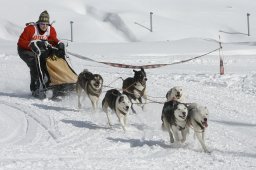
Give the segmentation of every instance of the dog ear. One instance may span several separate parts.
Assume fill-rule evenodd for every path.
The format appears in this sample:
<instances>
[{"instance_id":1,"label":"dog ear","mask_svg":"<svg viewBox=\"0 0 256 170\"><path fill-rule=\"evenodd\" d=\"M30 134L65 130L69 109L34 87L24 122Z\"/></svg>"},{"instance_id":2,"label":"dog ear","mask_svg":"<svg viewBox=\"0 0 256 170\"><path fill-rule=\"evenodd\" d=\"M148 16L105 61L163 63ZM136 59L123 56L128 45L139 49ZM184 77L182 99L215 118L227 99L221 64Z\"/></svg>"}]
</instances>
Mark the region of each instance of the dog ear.
<instances>
[{"instance_id":1,"label":"dog ear","mask_svg":"<svg viewBox=\"0 0 256 170\"><path fill-rule=\"evenodd\" d=\"M167 92L166 97L167 99L168 97L172 92L172 89L171 89Z\"/></svg>"},{"instance_id":2,"label":"dog ear","mask_svg":"<svg viewBox=\"0 0 256 170\"><path fill-rule=\"evenodd\" d=\"M124 101L124 96L120 96L118 102L120 103Z\"/></svg>"},{"instance_id":3,"label":"dog ear","mask_svg":"<svg viewBox=\"0 0 256 170\"><path fill-rule=\"evenodd\" d=\"M188 103L183 103L187 108L191 105Z\"/></svg>"},{"instance_id":4,"label":"dog ear","mask_svg":"<svg viewBox=\"0 0 256 170\"><path fill-rule=\"evenodd\" d=\"M141 71L145 72L143 67L141 67Z\"/></svg>"},{"instance_id":5,"label":"dog ear","mask_svg":"<svg viewBox=\"0 0 256 170\"><path fill-rule=\"evenodd\" d=\"M84 69L83 72L89 72L88 69Z\"/></svg>"}]
</instances>

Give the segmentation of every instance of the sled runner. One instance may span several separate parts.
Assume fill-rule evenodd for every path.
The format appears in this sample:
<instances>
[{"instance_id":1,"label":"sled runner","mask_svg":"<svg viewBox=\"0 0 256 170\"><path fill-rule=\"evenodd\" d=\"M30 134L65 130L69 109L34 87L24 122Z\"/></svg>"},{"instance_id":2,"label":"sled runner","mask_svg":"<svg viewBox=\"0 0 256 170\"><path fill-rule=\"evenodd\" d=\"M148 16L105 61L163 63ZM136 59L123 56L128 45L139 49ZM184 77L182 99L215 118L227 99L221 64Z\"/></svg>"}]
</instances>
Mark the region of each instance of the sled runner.
<instances>
[{"instance_id":1,"label":"sled runner","mask_svg":"<svg viewBox=\"0 0 256 170\"><path fill-rule=\"evenodd\" d=\"M36 45L39 51L36 56L37 57L36 61L37 65L39 80L40 85L39 86L39 91L38 98L42 99L47 98L55 99L59 96L64 96L75 90L77 79L77 75L74 70L70 67L69 63L67 62L65 52L60 53L59 49L55 47L52 47L49 43L45 41L45 45L39 45L40 43L35 42L35 47ZM42 58L45 59L45 65L43 65L42 60L43 62Z\"/></svg>"}]
</instances>

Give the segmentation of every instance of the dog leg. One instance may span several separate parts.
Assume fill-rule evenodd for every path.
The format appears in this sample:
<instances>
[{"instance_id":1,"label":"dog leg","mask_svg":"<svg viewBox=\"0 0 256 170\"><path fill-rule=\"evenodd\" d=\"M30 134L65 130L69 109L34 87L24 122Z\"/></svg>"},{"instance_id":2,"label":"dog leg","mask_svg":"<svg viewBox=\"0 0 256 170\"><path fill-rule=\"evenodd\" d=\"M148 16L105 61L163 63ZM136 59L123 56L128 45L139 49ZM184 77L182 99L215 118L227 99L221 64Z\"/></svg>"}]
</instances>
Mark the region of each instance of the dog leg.
<instances>
[{"instance_id":1,"label":"dog leg","mask_svg":"<svg viewBox=\"0 0 256 170\"><path fill-rule=\"evenodd\" d=\"M141 97L137 99L139 100L138 101L139 105L143 111L145 111L144 107L145 105L145 103L144 105Z\"/></svg>"},{"instance_id":2,"label":"dog leg","mask_svg":"<svg viewBox=\"0 0 256 170\"><path fill-rule=\"evenodd\" d=\"M98 98L97 96L88 95L89 97L94 111L96 111L97 108Z\"/></svg>"},{"instance_id":3,"label":"dog leg","mask_svg":"<svg viewBox=\"0 0 256 170\"><path fill-rule=\"evenodd\" d=\"M132 102L131 109L134 114L137 114L133 106L133 104Z\"/></svg>"},{"instance_id":4,"label":"dog leg","mask_svg":"<svg viewBox=\"0 0 256 170\"><path fill-rule=\"evenodd\" d=\"M112 124L110 120L110 116L108 110L106 113L108 121L109 126L112 127Z\"/></svg>"},{"instance_id":5,"label":"dog leg","mask_svg":"<svg viewBox=\"0 0 256 170\"><path fill-rule=\"evenodd\" d=\"M174 140L177 142L181 141L180 140L178 132L179 132L179 131L176 126L173 126L171 127L173 131Z\"/></svg>"},{"instance_id":6,"label":"dog leg","mask_svg":"<svg viewBox=\"0 0 256 170\"><path fill-rule=\"evenodd\" d=\"M78 108L81 109L81 105L80 98L81 97L82 89L80 85L78 83L77 87L76 91L77 89L78 101Z\"/></svg>"},{"instance_id":7,"label":"dog leg","mask_svg":"<svg viewBox=\"0 0 256 170\"><path fill-rule=\"evenodd\" d=\"M126 132L125 121L126 123L125 116L124 115L120 115L120 113L117 113L117 116L122 127L125 133Z\"/></svg>"},{"instance_id":8,"label":"dog leg","mask_svg":"<svg viewBox=\"0 0 256 170\"><path fill-rule=\"evenodd\" d=\"M105 101L102 107L103 110L106 114L108 121L109 126L112 127L112 124L110 120L110 116L108 110L108 103L106 102Z\"/></svg>"},{"instance_id":9,"label":"dog leg","mask_svg":"<svg viewBox=\"0 0 256 170\"><path fill-rule=\"evenodd\" d=\"M182 137L181 142L182 143L184 143L186 141L186 137L189 132L189 129L187 127L183 130L181 130Z\"/></svg>"},{"instance_id":10,"label":"dog leg","mask_svg":"<svg viewBox=\"0 0 256 170\"><path fill-rule=\"evenodd\" d=\"M136 100L138 100L138 104L142 109L143 110L142 98L140 97Z\"/></svg>"},{"instance_id":11,"label":"dog leg","mask_svg":"<svg viewBox=\"0 0 256 170\"><path fill-rule=\"evenodd\" d=\"M145 107L147 103L148 104L147 94L145 90L144 92L143 97L145 101L145 102L142 107L143 111L145 111Z\"/></svg>"},{"instance_id":12,"label":"dog leg","mask_svg":"<svg viewBox=\"0 0 256 170\"><path fill-rule=\"evenodd\" d=\"M166 130L167 128L168 133L169 131L170 142L173 143L174 143L174 141L173 134L172 134L170 125L165 118L164 116L163 121L163 123Z\"/></svg>"},{"instance_id":13,"label":"dog leg","mask_svg":"<svg viewBox=\"0 0 256 170\"><path fill-rule=\"evenodd\" d=\"M195 132L196 136L202 147L204 151L205 152L210 153L206 147L205 143L203 139L204 134L203 133L205 132Z\"/></svg>"}]
</instances>

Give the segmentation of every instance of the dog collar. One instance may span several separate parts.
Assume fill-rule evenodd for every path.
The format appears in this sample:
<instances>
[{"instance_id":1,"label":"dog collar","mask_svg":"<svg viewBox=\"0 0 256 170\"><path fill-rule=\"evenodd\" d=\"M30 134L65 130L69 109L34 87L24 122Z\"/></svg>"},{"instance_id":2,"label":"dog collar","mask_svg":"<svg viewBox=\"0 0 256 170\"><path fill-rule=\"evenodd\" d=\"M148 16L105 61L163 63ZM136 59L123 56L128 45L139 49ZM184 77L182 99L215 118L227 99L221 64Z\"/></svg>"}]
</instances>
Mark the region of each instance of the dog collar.
<instances>
[{"instance_id":1,"label":"dog collar","mask_svg":"<svg viewBox=\"0 0 256 170\"><path fill-rule=\"evenodd\" d=\"M119 112L125 116L127 113L124 112L119 109L118 110Z\"/></svg>"},{"instance_id":2,"label":"dog collar","mask_svg":"<svg viewBox=\"0 0 256 170\"><path fill-rule=\"evenodd\" d=\"M185 128L186 127L179 126L179 130L184 130Z\"/></svg>"},{"instance_id":3,"label":"dog collar","mask_svg":"<svg viewBox=\"0 0 256 170\"><path fill-rule=\"evenodd\" d=\"M183 127L183 126L179 126L179 125L177 125L177 123L176 122L173 123L173 125L178 126L179 127L179 130L184 130L185 129L185 126ZM186 125L186 124L185 125Z\"/></svg>"}]
</instances>

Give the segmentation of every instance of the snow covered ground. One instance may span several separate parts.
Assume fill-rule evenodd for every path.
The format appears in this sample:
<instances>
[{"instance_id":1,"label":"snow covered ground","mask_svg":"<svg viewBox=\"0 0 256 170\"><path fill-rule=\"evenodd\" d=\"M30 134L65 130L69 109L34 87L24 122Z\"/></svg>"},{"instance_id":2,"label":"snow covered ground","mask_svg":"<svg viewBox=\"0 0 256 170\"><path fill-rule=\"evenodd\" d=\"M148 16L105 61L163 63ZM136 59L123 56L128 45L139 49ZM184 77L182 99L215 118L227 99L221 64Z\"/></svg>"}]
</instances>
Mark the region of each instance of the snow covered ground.
<instances>
[{"instance_id":1,"label":"snow covered ground","mask_svg":"<svg viewBox=\"0 0 256 170\"><path fill-rule=\"evenodd\" d=\"M246 0L219 0L206 2L201 0L188 1L168 0L140 0L132 2L125 0L112 0L102 1L96 0L62 1L58 0L34 1L30 0L18 1L11 0L7 1L1 0L0 37L0 126L0 169L7 170L46 170L122 169L126 170L137 169L152 169L156 170L177 169L256 169L256 72L255 27L256 20L253 14L256 6L256 2ZM95 114L88 99L84 100L82 110L77 110L77 96L73 94L58 102L49 100L39 100L31 97L29 89L30 78L28 68L17 54L16 47L17 39L23 28L25 22L37 20L38 16L45 8L49 11L52 20L56 20L55 25L60 37L64 39L69 38L69 21L74 20L79 26L75 27L74 42L69 42L67 50L98 61L122 63L134 65L159 64L165 63L169 64L201 55L218 48L220 44L216 42L220 34L224 49L220 51L224 59L225 75L219 76L219 51L189 62L152 69L146 69L148 79L147 86L147 92L151 101L164 102L166 92L173 86L183 86L187 93L187 102L197 102L208 107L210 112L209 123L206 133L206 144L211 153L204 153L200 145L191 132L185 144L178 145L170 144L168 133L161 130L161 112L163 105L155 102L148 102L145 112L135 105L138 114L129 114L128 119L128 131L124 133L114 114L112 118L115 125L112 129L108 127L106 115L101 109L101 103L98 110ZM133 75L132 69L117 68L69 55L73 69L79 74L85 68L92 72L101 74L104 79L104 84L120 89L123 82L118 77L126 78ZM133 23L148 24L148 11L153 11L157 25L152 33ZM251 36L219 33L219 30L239 32L246 32L246 12L251 13ZM112 13L115 19L107 22L103 19L107 13ZM34 8L26 6L21 7L21 3L30 3ZM100 100L100 104L104 95L108 88L104 88Z\"/></svg>"}]
</instances>

